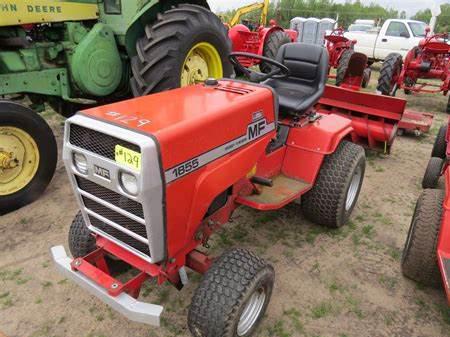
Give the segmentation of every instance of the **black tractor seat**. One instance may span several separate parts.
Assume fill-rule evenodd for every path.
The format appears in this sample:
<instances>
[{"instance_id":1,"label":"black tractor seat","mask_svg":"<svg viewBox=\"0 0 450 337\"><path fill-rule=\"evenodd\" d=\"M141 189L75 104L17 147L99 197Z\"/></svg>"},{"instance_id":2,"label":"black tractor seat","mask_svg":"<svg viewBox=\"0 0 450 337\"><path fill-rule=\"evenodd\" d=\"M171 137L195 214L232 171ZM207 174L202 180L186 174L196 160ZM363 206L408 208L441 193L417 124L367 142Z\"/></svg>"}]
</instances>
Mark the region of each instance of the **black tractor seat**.
<instances>
[{"instance_id":1,"label":"black tractor seat","mask_svg":"<svg viewBox=\"0 0 450 337\"><path fill-rule=\"evenodd\" d=\"M262 83L272 87L278 95L279 103L280 113L284 114L301 115L311 110L321 97L325 89L328 73L328 52L323 46L300 43L290 43L284 45L279 49L276 60L289 68L290 72L289 77L280 79L269 79Z\"/></svg>"}]
</instances>

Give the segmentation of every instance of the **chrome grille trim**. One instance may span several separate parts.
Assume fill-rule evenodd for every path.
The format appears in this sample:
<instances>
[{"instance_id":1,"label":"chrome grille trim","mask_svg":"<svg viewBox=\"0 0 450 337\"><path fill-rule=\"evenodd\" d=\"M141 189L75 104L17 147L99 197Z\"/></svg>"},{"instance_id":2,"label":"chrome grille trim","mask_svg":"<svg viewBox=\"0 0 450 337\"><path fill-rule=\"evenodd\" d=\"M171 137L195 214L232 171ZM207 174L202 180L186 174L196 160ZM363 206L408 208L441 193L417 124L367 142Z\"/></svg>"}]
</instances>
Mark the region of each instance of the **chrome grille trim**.
<instances>
[{"instance_id":1,"label":"chrome grille trim","mask_svg":"<svg viewBox=\"0 0 450 337\"><path fill-rule=\"evenodd\" d=\"M86 179L80 175L78 175L75 177L78 187L82 190L98 198L99 199L109 203L109 204L121 209L126 208L128 213L132 214L139 218L144 219L144 216L142 204L123 195L122 195Z\"/></svg>"},{"instance_id":2,"label":"chrome grille trim","mask_svg":"<svg viewBox=\"0 0 450 337\"><path fill-rule=\"evenodd\" d=\"M104 237L153 264L164 260L166 252L164 206L164 185L159 160L160 156L158 146L152 137L121 127L78 114L66 121L64 141L63 157L70 180L80 206L83 217L88 227L93 232ZM105 134L128 143L128 139L139 147L142 157L141 167L145 168L145 175L126 166L118 163L113 159L104 157L70 143L70 128L73 123L87 129ZM119 183L119 175L121 171L133 173L138 180L140 194L136 196L129 195L122 190ZM89 170L87 174L80 174L74 166L72 157L74 152L81 153L86 157ZM95 175L93 171L94 165L107 169L110 173L110 181ZM91 185L88 192L78 187L77 177L83 179ZM143 233L139 234L128 229L139 224L143 226L147 238L142 237ZM128 222L120 217L128 218L133 223L127 229L119 224L126 226ZM128 210L120 207L122 202L130 207ZM94 211L90 209L83 203L83 197ZM105 196L110 202L98 197L96 195ZM143 218L135 214L143 212ZM99 208L93 206L92 202L97 203ZM136 206L143 206L141 210ZM129 237L128 244L125 238ZM118 235L117 239L112 235Z\"/></svg>"},{"instance_id":3,"label":"chrome grille trim","mask_svg":"<svg viewBox=\"0 0 450 337\"><path fill-rule=\"evenodd\" d=\"M141 218L134 215L134 214L130 213L123 209L113 205L83 190L79 188L77 188L78 192L83 196L92 200L116 212L135 221L136 222L140 223L145 226L145 220Z\"/></svg>"},{"instance_id":4,"label":"chrome grille trim","mask_svg":"<svg viewBox=\"0 0 450 337\"><path fill-rule=\"evenodd\" d=\"M86 207L86 212L90 215L96 218L106 224L118 230L143 243L148 244L150 244L148 240L129 230L104 217L98 214L87 208Z\"/></svg>"}]
</instances>

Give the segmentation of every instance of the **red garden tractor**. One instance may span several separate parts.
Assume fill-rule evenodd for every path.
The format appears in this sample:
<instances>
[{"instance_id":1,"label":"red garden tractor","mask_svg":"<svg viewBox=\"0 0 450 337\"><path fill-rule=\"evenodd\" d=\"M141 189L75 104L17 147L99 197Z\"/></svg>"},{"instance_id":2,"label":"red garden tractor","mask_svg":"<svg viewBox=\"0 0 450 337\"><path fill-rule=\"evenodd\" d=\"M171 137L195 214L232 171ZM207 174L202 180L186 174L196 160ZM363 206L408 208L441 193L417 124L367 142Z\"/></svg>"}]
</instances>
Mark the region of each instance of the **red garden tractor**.
<instances>
[{"instance_id":1,"label":"red garden tractor","mask_svg":"<svg viewBox=\"0 0 450 337\"><path fill-rule=\"evenodd\" d=\"M402 259L402 270L404 275L409 278L425 285L438 287L443 284L450 304L450 172L448 164L448 159L450 154L448 126L442 126L435 141L431 158L423 182L424 190L418 200L406 241ZM445 189L438 188L438 180L443 175L445 180Z\"/></svg>"},{"instance_id":2,"label":"red garden tractor","mask_svg":"<svg viewBox=\"0 0 450 337\"><path fill-rule=\"evenodd\" d=\"M264 2L258 2L238 9L228 25L229 29L228 35L232 43L232 48L233 52L245 52L259 55L267 57L271 59L275 58L280 47L284 44L297 41L298 33L294 30L286 30L279 26L275 20L270 20L269 27L267 27L267 18L269 6L269 0L264 0ZM261 62L255 59L244 58L240 61L247 67L259 65L261 70L266 73L270 72L270 66L265 62ZM241 17L245 14L261 9L261 14L259 24L253 24L246 20L241 23ZM238 75L242 75L237 68L235 70Z\"/></svg>"},{"instance_id":3,"label":"red garden tractor","mask_svg":"<svg viewBox=\"0 0 450 337\"><path fill-rule=\"evenodd\" d=\"M344 28L336 28L324 37L326 41L326 45L329 55L329 70L333 68L337 70L336 76L330 74L330 78L336 77L336 85L339 86L344 82L344 78L348 69L350 61L355 52L354 51L354 45L358 42L355 40L351 40L344 36ZM371 70L367 63L367 57L363 74L362 87L365 88L369 83L371 75Z\"/></svg>"},{"instance_id":4,"label":"red garden tractor","mask_svg":"<svg viewBox=\"0 0 450 337\"><path fill-rule=\"evenodd\" d=\"M395 96L397 89L403 89L407 94L423 92L428 93L437 93L441 92L446 96L450 89L450 46L447 33L441 34L429 35L429 28L426 37L422 40L418 46L409 51L405 58L404 63L400 54L394 53L390 54L385 60L381 69L377 89L384 95L388 95ZM423 79L437 81L441 81L441 85L431 82L418 82ZM446 111L450 114L450 97Z\"/></svg>"},{"instance_id":5,"label":"red garden tractor","mask_svg":"<svg viewBox=\"0 0 450 337\"><path fill-rule=\"evenodd\" d=\"M69 258L62 246L52 247L53 259L61 272L131 320L158 326L163 309L160 305L138 301L141 284L152 278L159 284L167 281L180 289L189 281L187 268L205 275L193 297L188 316L189 331L196 337L250 336L262 318L270 300L274 282L274 269L269 263L245 249L232 249L217 258L208 257L199 246L207 248L210 236L228 221L237 207L245 206L262 211L275 210L301 198L300 208L309 220L336 229L347 222L357 202L365 173L365 156L363 148L351 141L362 141L361 128L357 119L355 129L349 116L373 112L372 121L393 126L398 114L392 110L384 111L384 119L377 115L383 112L379 106L366 107L363 103L377 96L334 87L348 96L340 105L337 98L343 96L325 86L328 68L328 53L320 46L289 43L280 48L276 61L259 55L232 53L229 61L253 82L208 79L205 83L82 111L66 121L63 157L80 209L69 230L69 247L73 258ZM120 260L138 271L129 281L119 281L112 271ZM255 58L272 66L270 73L261 73L247 67L240 61L246 58ZM381 105L401 107L403 100L384 96ZM374 123L373 130L378 130L381 124Z\"/></svg>"}]
</instances>

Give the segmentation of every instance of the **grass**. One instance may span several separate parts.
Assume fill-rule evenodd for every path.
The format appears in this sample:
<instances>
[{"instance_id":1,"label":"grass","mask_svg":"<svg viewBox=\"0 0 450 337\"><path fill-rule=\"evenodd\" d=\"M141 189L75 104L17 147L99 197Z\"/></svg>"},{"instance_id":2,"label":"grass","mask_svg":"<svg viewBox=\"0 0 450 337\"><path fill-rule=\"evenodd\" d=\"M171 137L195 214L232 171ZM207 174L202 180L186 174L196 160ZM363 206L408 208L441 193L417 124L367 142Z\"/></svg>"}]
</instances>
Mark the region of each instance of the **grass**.
<instances>
[{"instance_id":1,"label":"grass","mask_svg":"<svg viewBox=\"0 0 450 337\"><path fill-rule=\"evenodd\" d=\"M315 319L319 319L330 315L334 313L335 309L333 305L331 300L327 300L329 301L324 301L315 306L311 309L311 314L314 320Z\"/></svg>"},{"instance_id":2,"label":"grass","mask_svg":"<svg viewBox=\"0 0 450 337\"><path fill-rule=\"evenodd\" d=\"M274 337L289 337L293 336L292 332L291 332L287 330L286 329L284 325L285 324L284 321L280 320L278 320L273 326L268 328L268 332L269 336Z\"/></svg>"},{"instance_id":3,"label":"grass","mask_svg":"<svg viewBox=\"0 0 450 337\"><path fill-rule=\"evenodd\" d=\"M356 315L358 319L363 319L365 316L361 308L360 307L360 300L359 300L355 298L351 295L348 295L345 300L350 312Z\"/></svg>"},{"instance_id":4,"label":"grass","mask_svg":"<svg viewBox=\"0 0 450 337\"><path fill-rule=\"evenodd\" d=\"M48 288L52 286L54 284L50 281L45 281L41 283L41 284L43 288Z\"/></svg>"},{"instance_id":5,"label":"grass","mask_svg":"<svg viewBox=\"0 0 450 337\"><path fill-rule=\"evenodd\" d=\"M13 305L13 301L10 295L11 295L9 291L5 292L0 294L0 308L2 309L6 309L12 306Z\"/></svg>"},{"instance_id":6,"label":"grass","mask_svg":"<svg viewBox=\"0 0 450 337\"><path fill-rule=\"evenodd\" d=\"M297 309L293 308L284 311L283 314L288 317L289 317L291 324L297 333L303 333L304 331L304 326L300 319L301 315L299 311Z\"/></svg>"},{"instance_id":7,"label":"grass","mask_svg":"<svg viewBox=\"0 0 450 337\"><path fill-rule=\"evenodd\" d=\"M381 275L379 278L379 283L389 290L392 291L394 291L395 290L398 283L398 278L390 276L385 275Z\"/></svg>"}]
</instances>

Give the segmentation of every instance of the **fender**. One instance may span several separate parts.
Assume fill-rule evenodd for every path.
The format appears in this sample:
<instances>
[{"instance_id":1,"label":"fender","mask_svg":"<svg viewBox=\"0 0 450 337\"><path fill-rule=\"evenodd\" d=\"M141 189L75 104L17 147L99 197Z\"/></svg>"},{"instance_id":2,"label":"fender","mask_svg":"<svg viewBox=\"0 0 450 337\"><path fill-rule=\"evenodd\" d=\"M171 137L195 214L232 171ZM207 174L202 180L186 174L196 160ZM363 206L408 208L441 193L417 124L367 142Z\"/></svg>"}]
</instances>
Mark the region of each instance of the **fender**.
<instances>
[{"instance_id":1,"label":"fender","mask_svg":"<svg viewBox=\"0 0 450 337\"><path fill-rule=\"evenodd\" d=\"M349 138L353 130L350 119L332 114L329 115L321 115L321 118L311 124L301 127L292 128L287 140L287 147L285 157L282 168L282 172L288 176L303 180L313 185L320 170L324 157L333 153L344 138Z\"/></svg>"}]
</instances>

